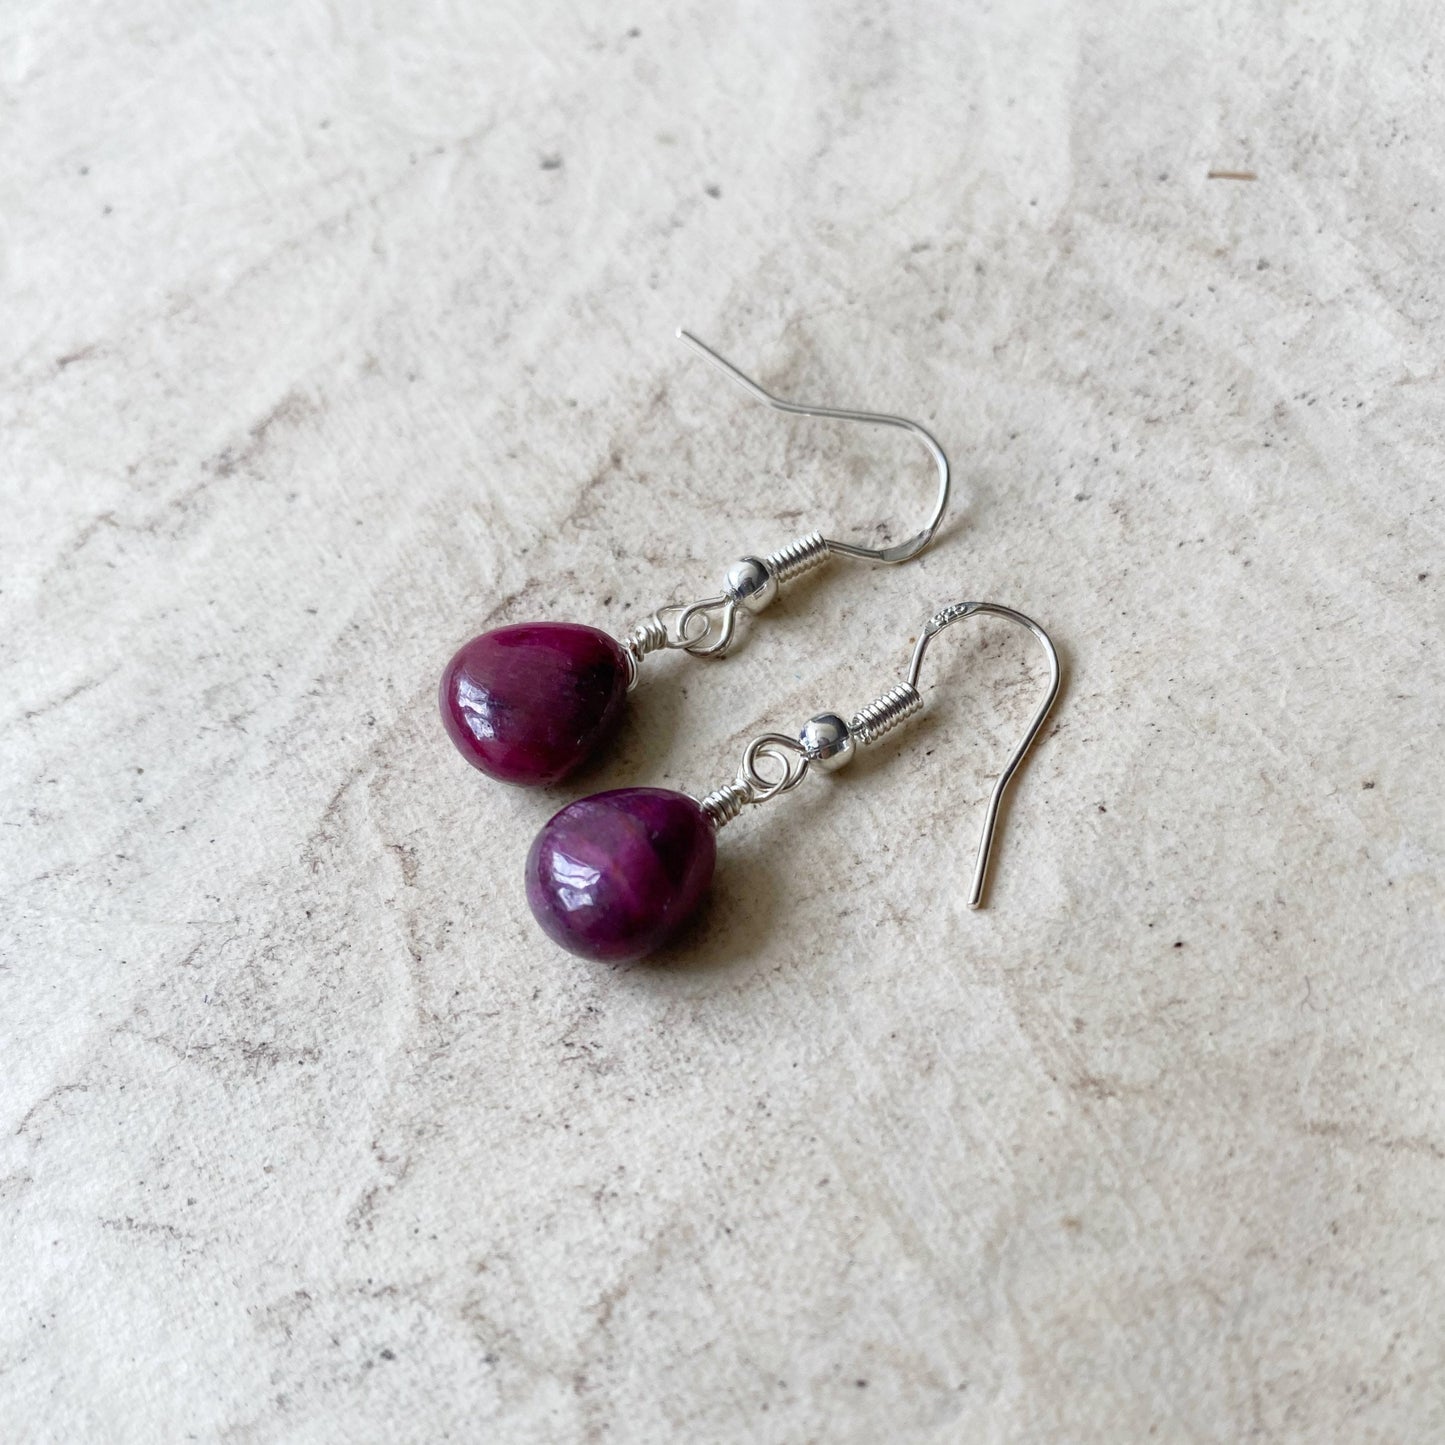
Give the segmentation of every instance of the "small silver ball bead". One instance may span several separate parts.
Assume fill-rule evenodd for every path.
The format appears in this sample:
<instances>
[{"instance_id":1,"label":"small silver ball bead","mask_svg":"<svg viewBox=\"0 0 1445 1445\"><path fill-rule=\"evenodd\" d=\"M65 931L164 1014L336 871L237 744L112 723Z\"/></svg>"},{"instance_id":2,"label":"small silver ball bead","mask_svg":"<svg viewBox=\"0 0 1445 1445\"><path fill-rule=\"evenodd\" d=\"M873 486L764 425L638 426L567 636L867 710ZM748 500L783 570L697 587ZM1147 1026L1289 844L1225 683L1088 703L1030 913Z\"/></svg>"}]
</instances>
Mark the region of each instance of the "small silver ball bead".
<instances>
[{"instance_id":1,"label":"small silver ball bead","mask_svg":"<svg viewBox=\"0 0 1445 1445\"><path fill-rule=\"evenodd\" d=\"M837 714L825 713L810 719L803 727L799 735L800 744L811 765L829 772L837 770L852 759L855 743L847 722Z\"/></svg>"},{"instance_id":2,"label":"small silver ball bead","mask_svg":"<svg viewBox=\"0 0 1445 1445\"><path fill-rule=\"evenodd\" d=\"M726 594L751 613L759 612L774 600L779 589L775 576L760 558L749 556L741 559L730 566L725 574L724 585Z\"/></svg>"}]
</instances>

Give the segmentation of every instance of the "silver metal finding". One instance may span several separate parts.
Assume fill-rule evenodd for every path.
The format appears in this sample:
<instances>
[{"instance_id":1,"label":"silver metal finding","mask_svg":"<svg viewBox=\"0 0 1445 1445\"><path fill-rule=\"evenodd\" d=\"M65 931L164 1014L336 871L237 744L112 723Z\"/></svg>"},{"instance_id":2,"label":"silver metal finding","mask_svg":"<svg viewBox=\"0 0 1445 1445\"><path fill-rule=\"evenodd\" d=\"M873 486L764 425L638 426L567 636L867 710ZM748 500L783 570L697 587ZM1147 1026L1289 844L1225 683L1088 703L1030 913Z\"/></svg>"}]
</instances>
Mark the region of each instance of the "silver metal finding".
<instances>
[{"instance_id":1,"label":"silver metal finding","mask_svg":"<svg viewBox=\"0 0 1445 1445\"><path fill-rule=\"evenodd\" d=\"M932 640L953 622L966 617L994 614L1028 629L1043 646L1050 667L1047 692L994 784L986 809L969 893L969 908L981 907L1002 797L1019 765L1037 737L1057 697L1060 685L1060 667L1054 644L1041 626L1025 615L1000 604L970 601L950 605L928 618L919 635L905 681L895 685L855 713L850 723L833 713L819 714L805 724L796 739L777 733L765 733L749 742L737 778L702 798L701 807L719 829L738 816L744 807L758 805L799 785L812 766L832 773L850 761L857 747L870 746L923 709L925 703L917 687L924 657ZM770 776L757 765L765 758L774 768Z\"/></svg>"},{"instance_id":2,"label":"silver metal finding","mask_svg":"<svg viewBox=\"0 0 1445 1445\"><path fill-rule=\"evenodd\" d=\"M887 426L903 430L916 437L928 451L938 472L938 492L933 511L923 527L906 541L887 548L875 548L823 538L827 552L886 563L899 563L916 557L931 541L946 509L951 486L949 462L940 445L928 431L914 421L894 415L789 402L771 394L692 333L680 327L676 335L756 399L780 412L818 418Z\"/></svg>"},{"instance_id":3,"label":"silver metal finding","mask_svg":"<svg viewBox=\"0 0 1445 1445\"><path fill-rule=\"evenodd\" d=\"M799 740L809 764L825 771L836 771L851 761L855 745L855 735L847 722L837 714L823 713L809 720L800 731Z\"/></svg>"},{"instance_id":4,"label":"silver metal finding","mask_svg":"<svg viewBox=\"0 0 1445 1445\"><path fill-rule=\"evenodd\" d=\"M675 604L658 609L632 629L622 643L629 656L630 686L636 686L639 664L649 652L665 648L685 651L695 656L723 656L734 641L738 610L758 614L774 600L782 586L820 567L835 555L889 564L911 560L930 544L947 507L951 485L949 461L935 438L917 422L893 415L793 403L774 396L690 332L679 328L677 336L757 400L787 414L886 426L904 430L918 439L927 450L938 473L938 491L933 510L922 528L903 542L882 549L825 538L815 530L763 556L748 556L733 564L725 574L722 593L687 604Z\"/></svg>"},{"instance_id":5,"label":"silver metal finding","mask_svg":"<svg viewBox=\"0 0 1445 1445\"><path fill-rule=\"evenodd\" d=\"M1015 772L1037 737L1058 695L1061 674L1057 652L1049 636L1039 624L1016 610L990 602L959 603L942 611L929 620L919 638L914 651L907 678L908 686L916 686L925 653L932 639L958 618L986 614L998 616L1022 626L1034 635L1045 651L1049 668L1049 682L1045 697L1033 715L1021 739L1008 758L994 785L985 812L970 891L969 908L974 909L981 907L1001 800Z\"/></svg>"},{"instance_id":6,"label":"silver metal finding","mask_svg":"<svg viewBox=\"0 0 1445 1445\"><path fill-rule=\"evenodd\" d=\"M745 749L742 765L736 778L705 796L699 804L717 828L738 816L744 806L760 804L795 788L806 776L809 761L798 739L779 733L763 733L751 740ZM764 758L778 768L771 778L758 766Z\"/></svg>"}]
</instances>

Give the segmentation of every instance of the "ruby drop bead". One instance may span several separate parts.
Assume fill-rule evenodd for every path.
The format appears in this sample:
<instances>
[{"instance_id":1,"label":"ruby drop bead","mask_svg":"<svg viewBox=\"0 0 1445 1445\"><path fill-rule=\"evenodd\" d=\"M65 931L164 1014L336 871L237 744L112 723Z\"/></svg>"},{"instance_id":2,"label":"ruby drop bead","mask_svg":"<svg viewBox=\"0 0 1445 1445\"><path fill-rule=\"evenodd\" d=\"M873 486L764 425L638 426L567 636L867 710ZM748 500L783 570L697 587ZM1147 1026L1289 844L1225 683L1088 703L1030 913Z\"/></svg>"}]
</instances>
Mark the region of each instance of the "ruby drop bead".
<instances>
[{"instance_id":1,"label":"ruby drop bead","mask_svg":"<svg viewBox=\"0 0 1445 1445\"><path fill-rule=\"evenodd\" d=\"M539 832L528 855L525 872L527 899L540 926L560 946L583 957L615 963L639 959L673 937L696 912L710 884L717 856L714 826L695 799L674 791L652 788L627 788L585 797L559 810Z\"/></svg>"},{"instance_id":2,"label":"ruby drop bead","mask_svg":"<svg viewBox=\"0 0 1445 1445\"><path fill-rule=\"evenodd\" d=\"M582 764L614 731L625 709L629 669L621 644L596 628L570 623L534 623L502 627L473 638L459 649L443 672L439 703L446 731L467 761L493 778L517 785L546 785L560 782Z\"/></svg>"}]
</instances>

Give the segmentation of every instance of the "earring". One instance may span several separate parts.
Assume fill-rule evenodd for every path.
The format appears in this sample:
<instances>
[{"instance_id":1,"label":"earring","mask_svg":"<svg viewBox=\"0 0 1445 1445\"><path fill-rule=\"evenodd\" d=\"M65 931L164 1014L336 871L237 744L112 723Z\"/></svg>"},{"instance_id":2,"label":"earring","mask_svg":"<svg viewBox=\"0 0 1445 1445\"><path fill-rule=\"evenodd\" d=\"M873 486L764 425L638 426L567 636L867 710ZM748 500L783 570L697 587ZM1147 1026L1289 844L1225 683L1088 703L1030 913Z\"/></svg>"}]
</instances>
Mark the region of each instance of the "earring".
<instances>
[{"instance_id":1,"label":"earring","mask_svg":"<svg viewBox=\"0 0 1445 1445\"><path fill-rule=\"evenodd\" d=\"M471 639L454 655L443 673L439 703L446 731L467 761L496 780L521 785L548 785L560 781L582 764L616 729L644 658L657 650L679 650L698 657L723 657L734 640L738 612L760 613L784 585L820 567L833 555L891 564L911 560L930 544L946 509L950 490L949 462L935 439L918 423L896 416L797 404L773 396L694 336L679 330L678 336L756 399L783 413L893 427L914 435L925 446L937 469L938 491L933 511L921 530L903 542L879 549L825 538L816 530L761 558L748 556L727 569L721 594L692 603L667 605L650 614L619 641L599 629L575 623L526 623L498 628Z\"/></svg>"},{"instance_id":2,"label":"earring","mask_svg":"<svg viewBox=\"0 0 1445 1445\"><path fill-rule=\"evenodd\" d=\"M716 832L748 806L757 805L795 789L813 767L831 773L849 762L857 748L871 745L925 707L916 683L931 639L960 618L987 614L1003 617L1028 629L1045 648L1049 669L1048 691L996 781L985 812L969 899L970 908L980 907L1002 796L1022 759L1035 740L1058 694L1061 673L1055 648L1041 625L1008 607L986 602L961 602L936 613L925 622L906 677L846 721L828 712L808 721L797 736L764 732L747 744L737 778L698 800L677 791L654 788L619 789L579 799L560 810L542 827L529 852L525 871L527 900L541 928L560 946L582 956L609 962L632 962L674 936L696 911L711 881L716 857Z\"/></svg>"}]
</instances>

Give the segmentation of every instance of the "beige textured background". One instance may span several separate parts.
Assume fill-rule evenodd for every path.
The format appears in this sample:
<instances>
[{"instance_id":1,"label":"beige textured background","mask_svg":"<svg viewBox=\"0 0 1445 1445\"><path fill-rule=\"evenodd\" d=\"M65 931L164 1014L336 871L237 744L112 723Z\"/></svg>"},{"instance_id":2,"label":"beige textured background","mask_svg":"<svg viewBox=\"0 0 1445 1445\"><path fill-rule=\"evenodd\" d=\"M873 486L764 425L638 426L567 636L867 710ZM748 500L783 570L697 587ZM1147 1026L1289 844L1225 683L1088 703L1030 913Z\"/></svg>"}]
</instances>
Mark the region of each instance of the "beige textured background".
<instances>
[{"instance_id":1,"label":"beige textured background","mask_svg":"<svg viewBox=\"0 0 1445 1445\"><path fill-rule=\"evenodd\" d=\"M1445 63L1435 5L965 4L166 3L20 0L0 17L3 868L0 1427L6 1441L1424 1441L1445 1438L1445 839L1441 715ZM619 747L579 785L714 786L752 732L857 704L896 676L921 616L964 595L1016 604L1055 631L1068 673L1054 728L1018 781L987 912L962 903L982 797L1040 679L1031 644L999 624L956 627L938 649L928 719L840 780L820 780L727 829L714 900L699 927L655 966L617 975L558 954L531 926L518 874L531 833L563 798L501 790L463 767L439 732L432 690L449 650L489 623L552 616L620 628L657 603L709 590L728 561L808 529L900 536L929 491L909 441L784 420L747 403L671 339L684 321L785 394L918 415L953 455L958 505L926 559L889 572L840 565L797 587L721 666L669 656L652 667Z\"/></svg>"}]
</instances>

